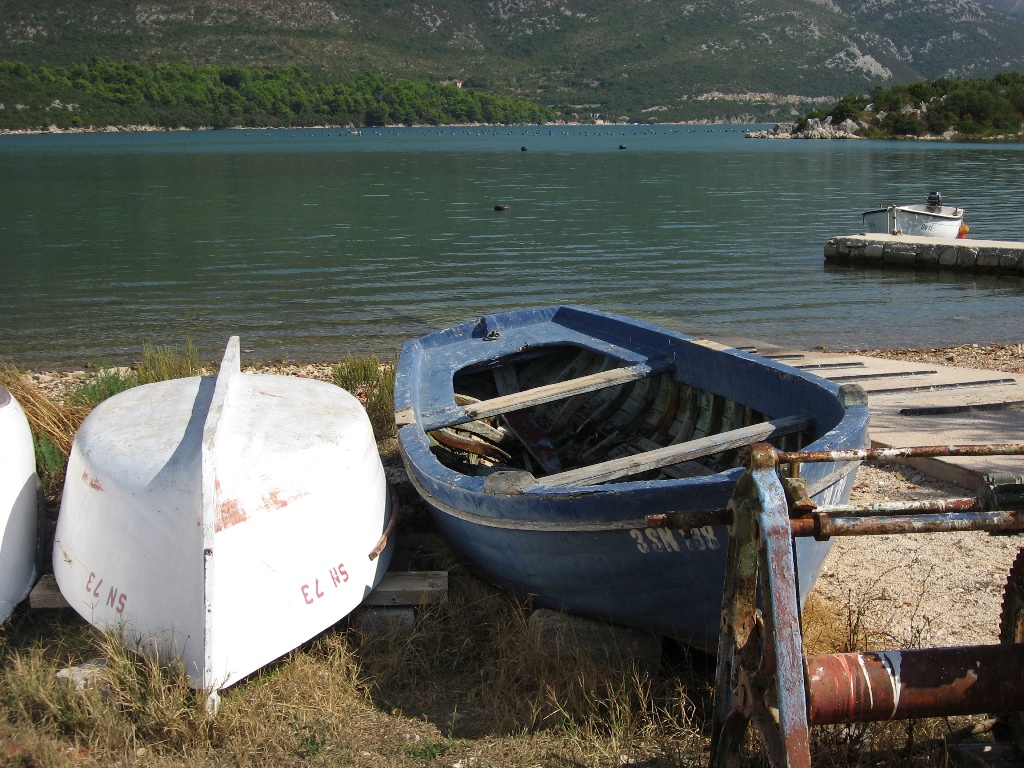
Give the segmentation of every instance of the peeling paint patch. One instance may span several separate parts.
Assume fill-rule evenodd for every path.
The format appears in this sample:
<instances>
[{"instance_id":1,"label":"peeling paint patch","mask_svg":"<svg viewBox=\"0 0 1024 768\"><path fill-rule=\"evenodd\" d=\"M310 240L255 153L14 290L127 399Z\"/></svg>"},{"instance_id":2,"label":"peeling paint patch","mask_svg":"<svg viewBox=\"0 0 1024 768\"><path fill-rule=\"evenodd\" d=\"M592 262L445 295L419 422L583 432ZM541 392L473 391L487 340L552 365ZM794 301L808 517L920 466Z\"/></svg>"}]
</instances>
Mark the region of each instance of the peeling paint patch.
<instances>
[{"instance_id":1,"label":"peeling paint patch","mask_svg":"<svg viewBox=\"0 0 1024 768\"><path fill-rule=\"evenodd\" d=\"M290 497L286 497L282 495L281 491L277 490L273 490L264 497L264 506L268 511L280 509L286 507L292 502L309 495L308 491L295 494Z\"/></svg>"},{"instance_id":2,"label":"peeling paint patch","mask_svg":"<svg viewBox=\"0 0 1024 768\"><path fill-rule=\"evenodd\" d=\"M248 517L239 499L231 499L222 501L217 504L215 519L215 531L219 532L232 526L246 521Z\"/></svg>"},{"instance_id":3,"label":"peeling paint patch","mask_svg":"<svg viewBox=\"0 0 1024 768\"><path fill-rule=\"evenodd\" d=\"M83 482L87 484L92 489L98 491L103 491L104 489L98 479L94 477L90 477L87 471L83 471L81 478Z\"/></svg>"}]
</instances>

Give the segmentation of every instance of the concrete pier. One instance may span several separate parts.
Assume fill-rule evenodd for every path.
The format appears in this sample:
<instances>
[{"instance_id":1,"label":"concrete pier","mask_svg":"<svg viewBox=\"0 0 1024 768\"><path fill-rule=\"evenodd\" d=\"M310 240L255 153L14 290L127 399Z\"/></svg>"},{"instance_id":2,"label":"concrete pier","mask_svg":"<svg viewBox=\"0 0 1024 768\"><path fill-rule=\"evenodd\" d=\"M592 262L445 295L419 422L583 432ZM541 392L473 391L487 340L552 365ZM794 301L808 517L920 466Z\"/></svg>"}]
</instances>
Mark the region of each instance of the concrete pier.
<instances>
[{"instance_id":1,"label":"concrete pier","mask_svg":"<svg viewBox=\"0 0 1024 768\"><path fill-rule=\"evenodd\" d=\"M1024 242L965 239L952 239L881 234L859 234L831 238L825 243L824 256L827 263L843 265L873 266L922 269L940 269L1004 275L1020 277L1024 276Z\"/></svg>"}]
</instances>

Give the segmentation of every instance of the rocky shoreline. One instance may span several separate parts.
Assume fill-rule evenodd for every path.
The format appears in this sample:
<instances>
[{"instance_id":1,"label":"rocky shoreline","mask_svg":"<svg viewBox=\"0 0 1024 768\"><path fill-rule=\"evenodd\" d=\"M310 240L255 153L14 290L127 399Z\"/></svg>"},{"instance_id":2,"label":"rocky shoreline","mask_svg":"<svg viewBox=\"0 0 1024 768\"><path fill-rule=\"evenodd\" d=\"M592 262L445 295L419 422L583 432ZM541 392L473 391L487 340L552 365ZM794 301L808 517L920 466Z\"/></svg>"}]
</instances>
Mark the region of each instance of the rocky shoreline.
<instances>
[{"instance_id":1,"label":"rocky shoreline","mask_svg":"<svg viewBox=\"0 0 1024 768\"><path fill-rule=\"evenodd\" d=\"M833 125L831 115L822 120L812 118L808 119L804 125L798 129L799 123L785 123L777 124L770 129L749 132L745 134L745 138L777 139L864 139L856 131L867 127L866 123L859 123L849 119L843 121L837 125Z\"/></svg>"},{"instance_id":2,"label":"rocky shoreline","mask_svg":"<svg viewBox=\"0 0 1024 768\"><path fill-rule=\"evenodd\" d=\"M868 122L847 119L837 124L833 124L831 115L822 119L810 118L802 123L786 123L776 124L773 128L745 133L745 138L771 139L844 140L849 139L853 140L866 138L857 132L869 128ZM906 136L895 136L890 138L914 139L924 141L949 141L963 138L956 130L950 130L940 135ZM1020 136L1007 135L986 138L992 139L1016 139Z\"/></svg>"},{"instance_id":3,"label":"rocky shoreline","mask_svg":"<svg viewBox=\"0 0 1024 768\"><path fill-rule=\"evenodd\" d=\"M935 348L824 350L867 356L946 366L994 370L1024 375L1024 343L1018 344L969 344ZM26 375L48 396L58 398L94 373L95 369L44 371L24 371ZM332 362L306 363L261 363L244 366L243 371L256 373L293 376L331 381Z\"/></svg>"}]
</instances>

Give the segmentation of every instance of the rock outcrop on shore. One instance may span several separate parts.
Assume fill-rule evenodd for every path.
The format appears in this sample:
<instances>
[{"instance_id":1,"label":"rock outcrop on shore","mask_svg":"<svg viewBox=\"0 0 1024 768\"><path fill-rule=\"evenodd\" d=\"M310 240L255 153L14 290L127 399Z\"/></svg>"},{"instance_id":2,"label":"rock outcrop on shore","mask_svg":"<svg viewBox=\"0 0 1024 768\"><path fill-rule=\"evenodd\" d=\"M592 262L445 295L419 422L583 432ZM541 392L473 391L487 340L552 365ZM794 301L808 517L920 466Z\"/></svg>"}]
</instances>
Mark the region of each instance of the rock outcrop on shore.
<instances>
[{"instance_id":1,"label":"rock outcrop on shore","mask_svg":"<svg viewBox=\"0 0 1024 768\"><path fill-rule=\"evenodd\" d=\"M823 121L816 118L809 118L804 125L797 131L797 123L789 123L777 124L771 129L749 132L745 134L746 138L788 139L859 139L864 137L857 135L857 131L866 126L850 119L845 120L837 125L833 125L831 116L826 116Z\"/></svg>"}]
</instances>

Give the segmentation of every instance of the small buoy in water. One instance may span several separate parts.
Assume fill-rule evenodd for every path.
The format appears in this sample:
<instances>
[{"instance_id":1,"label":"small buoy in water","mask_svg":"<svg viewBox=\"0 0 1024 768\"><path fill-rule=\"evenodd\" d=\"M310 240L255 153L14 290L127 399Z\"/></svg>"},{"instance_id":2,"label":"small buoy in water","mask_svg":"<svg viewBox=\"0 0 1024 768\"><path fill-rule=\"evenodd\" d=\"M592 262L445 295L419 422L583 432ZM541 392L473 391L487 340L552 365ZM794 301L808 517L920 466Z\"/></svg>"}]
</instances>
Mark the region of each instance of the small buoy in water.
<instances>
[{"instance_id":1,"label":"small buoy in water","mask_svg":"<svg viewBox=\"0 0 1024 768\"><path fill-rule=\"evenodd\" d=\"M628 147L624 144L620 144L619 147L620 150L624 150Z\"/></svg>"},{"instance_id":2,"label":"small buoy in water","mask_svg":"<svg viewBox=\"0 0 1024 768\"><path fill-rule=\"evenodd\" d=\"M494 206L494 210L497 211L506 211L510 208L509 207L508 205L504 205L500 204Z\"/></svg>"},{"instance_id":3,"label":"small buoy in water","mask_svg":"<svg viewBox=\"0 0 1024 768\"><path fill-rule=\"evenodd\" d=\"M521 149L522 152L524 152L528 151L528 147L524 146L522 146Z\"/></svg>"},{"instance_id":4,"label":"small buoy in water","mask_svg":"<svg viewBox=\"0 0 1024 768\"><path fill-rule=\"evenodd\" d=\"M959 228L958 239L966 239L968 234L970 230L969 226L964 222L962 222Z\"/></svg>"}]
</instances>

